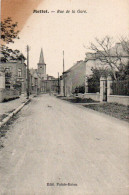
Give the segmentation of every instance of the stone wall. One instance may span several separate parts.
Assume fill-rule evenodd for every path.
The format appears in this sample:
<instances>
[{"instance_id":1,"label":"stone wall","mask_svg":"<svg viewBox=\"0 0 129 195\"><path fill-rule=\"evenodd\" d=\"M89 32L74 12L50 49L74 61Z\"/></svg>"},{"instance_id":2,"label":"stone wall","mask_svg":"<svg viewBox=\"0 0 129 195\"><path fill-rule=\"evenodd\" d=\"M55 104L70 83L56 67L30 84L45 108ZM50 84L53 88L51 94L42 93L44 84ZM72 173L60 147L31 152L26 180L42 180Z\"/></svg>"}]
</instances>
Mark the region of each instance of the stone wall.
<instances>
[{"instance_id":1,"label":"stone wall","mask_svg":"<svg viewBox=\"0 0 129 195\"><path fill-rule=\"evenodd\" d=\"M108 95L107 97L107 101L110 102L112 102L125 105L129 105L129 96L115 95Z\"/></svg>"},{"instance_id":2,"label":"stone wall","mask_svg":"<svg viewBox=\"0 0 129 195\"><path fill-rule=\"evenodd\" d=\"M96 101L100 101L100 94L98 93L85 93L84 96L85 98L89 98Z\"/></svg>"},{"instance_id":3,"label":"stone wall","mask_svg":"<svg viewBox=\"0 0 129 195\"><path fill-rule=\"evenodd\" d=\"M87 98L88 99L89 98L96 101L100 101L100 94L98 93L87 93L83 94L79 93L78 96L78 97L83 98Z\"/></svg>"},{"instance_id":4,"label":"stone wall","mask_svg":"<svg viewBox=\"0 0 129 195\"><path fill-rule=\"evenodd\" d=\"M2 101L7 100L18 98L19 96L19 91L14 89L0 89L0 102L4 102Z\"/></svg>"}]
</instances>

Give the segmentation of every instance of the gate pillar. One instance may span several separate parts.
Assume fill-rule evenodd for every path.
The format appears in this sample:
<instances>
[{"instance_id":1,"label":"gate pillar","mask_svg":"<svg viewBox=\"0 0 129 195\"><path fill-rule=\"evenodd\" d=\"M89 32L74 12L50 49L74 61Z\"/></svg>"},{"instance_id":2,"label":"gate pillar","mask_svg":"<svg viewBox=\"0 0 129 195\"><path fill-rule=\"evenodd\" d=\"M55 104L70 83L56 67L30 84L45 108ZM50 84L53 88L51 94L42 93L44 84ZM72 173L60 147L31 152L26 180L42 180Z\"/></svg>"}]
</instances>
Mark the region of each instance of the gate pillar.
<instances>
[{"instance_id":1,"label":"gate pillar","mask_svg":"<svg viewBox=\"0 0 129 195\"><path fill-rule=\"evenodd\" d=\"M108 76L107 79L107 95L111 95L112 93L111 85L113 81L111 76Z\"/></svg>"},{"instance_id":2,"label":"gate pillar","mask_svg":"<svg viewBox=\"0 0 129 195\"><path fill-rule=\"evenodd\" d=\"M103 101L107 101L107 81L106 77L102 76L100 79L100 101L102 102Z\"/></svg>"},{"instance_id":3,"label":"gate pillar","mask_svg":"<svg viewBox=\"0 0 129 195\"><path fill-rule=\"evenodd\" d=\"M85 93L88 93L88 77L89 76L85 75Z\"/></svg>"}]
</instances>

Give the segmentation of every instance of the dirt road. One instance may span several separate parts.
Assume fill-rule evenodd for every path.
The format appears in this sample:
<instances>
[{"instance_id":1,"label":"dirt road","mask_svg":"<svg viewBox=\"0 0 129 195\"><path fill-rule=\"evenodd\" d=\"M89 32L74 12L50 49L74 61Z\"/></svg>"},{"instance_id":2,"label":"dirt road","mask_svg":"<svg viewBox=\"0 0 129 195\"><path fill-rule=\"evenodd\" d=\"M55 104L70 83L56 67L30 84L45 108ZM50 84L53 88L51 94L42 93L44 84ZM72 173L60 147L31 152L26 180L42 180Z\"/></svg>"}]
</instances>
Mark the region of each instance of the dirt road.
<instances>
[{"instance_id":1,"label":"dirt road","mask_svg":"<svg viewBox=\"0 0 129 195\"><path fill-rule=\"evenodd\" d=\"M0 152L0 195L4 194L19 195L90 195L123 195L128 194L129 186L129 171L128 167L129 161L129 137L128 124L115 119L84 108L82 108L48 95L44 95L39 97L34 98L31 103L25 106L19 114L19 118L14 122L4 139L4 147Z\"/></svg>"}]
</instances>

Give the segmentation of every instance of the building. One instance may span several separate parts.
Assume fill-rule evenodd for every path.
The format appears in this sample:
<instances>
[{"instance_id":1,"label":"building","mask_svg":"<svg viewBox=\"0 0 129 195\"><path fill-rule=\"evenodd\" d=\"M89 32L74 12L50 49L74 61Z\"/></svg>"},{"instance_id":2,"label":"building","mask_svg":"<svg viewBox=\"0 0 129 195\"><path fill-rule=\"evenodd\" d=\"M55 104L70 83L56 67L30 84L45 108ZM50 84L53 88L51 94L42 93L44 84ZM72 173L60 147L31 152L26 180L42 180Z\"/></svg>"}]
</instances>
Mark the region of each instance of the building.
<instances>
[{"instance_id":1,"label":"building","mask_svg":"<svg viewBox=\"0 0 129 195\"><path fill-rule=\"evenodd\" d=\"M5 89L5 72L1 70L0 71L0 89Z\"/></svg>"},{"instance_id":2,"label":"building","mask_svg":"<svg viewBox=\"0 0 129 195\"><path fill-rule=\"evenodd\" d=\"M57 79L52 76L47 75L47 79L43 80L42 81L42 87L43 91L41 92L48 93L57 93L58 91L58 79Z\"/></svg>"},{"instance_id":3,"label":"building","mask_svg":"<svg viewBox=\"0 0 129 195\"><path fill-rule=\"evenodd\" d=\"M41 79L38 74L37 71L37 69L30 69L30 83L29 81L30 87L29 86L30 90L30 94L39 94L41 90Z\"/></svg>"},{"instance_id":4,"label":"building","mask_svg":"<svg viewBox=\"0 0 129 195\"><path fill-rule=\"evenodd\" d=\"M60 89L61 92L65 93L65 96L69 96L73 94L74 93L76 88L78 87L78 88L82 86L84 86L85 82L86 68L86 62L82 60L83 61L79 61L73 66L71 68L64 72L61 80L61 87L63 82L63 85L65 89L65 92L64 89Z\"/></svg>"},{"instance_id":5,"label":"building","mask_svg":"<svg viewBox=\"0 0 129 195\"><path fill-rule=\"evenodd\" d=\"M24 54L19 53L16 55L15 53L12 57L11 55L7 60L8 61L2 60L1 61L1 68L4 70L5 74L5 88L12 89L16 89L21 93L19 94L23 93L26 93L26 67L25 60L26 58L22 55Z\"/></svg>"},{"instance_id":6,"label":"building","mask_svg":"<svg viewBox=\"0 0 129 195\"><path fill-rule=\"evenodd\" d=\"M47 79L46 70L46 65L44 59L43 51L41 48L40 58L39 59L39 63L37 64L38 70L37 68L37 72L40 78L44 80Z\"/></svg>"},{"instance_id":7,"label":"building","mask_svg":"<svg viewBox=\"0 0 129 195\"><path fill-rule=\"evenodd\" d=\"M88 91L88 79L92 74L92 68L98 68L111 69L108 63L105 62L104 64L101 59L102 57L103 59L103 55L99 53L86 53L86 55L85 60L79 61L69 69L63 73L62 77L60 77L60 93L61 95L70 96L78 90L79 93L87 93ZM116 65L121 64L127 64L129 60L129 56L128 52L124 50L122 45L118 43L110 50L110 52L112 61L116 62ZM104 51L102 51L104 55L108 58L108 55L104 53Z\"/></svg>"},{"instance_id":8,"label":"building","mask_svg":"<svg viewBox=\"0 0 129 195\"><path fill-rule=\"evenodd\" d=\"M111 48L107 54L105 51L102 51L94 53L86 53L86 59L85 57L86 65L86 74L88 77L91 73L92 75L92 70L91 72L92 67L95 68L102 68L111 70L111 68L108 63L107 63L105 59L109 59L108 53L109 53L110 53L110 58L112 63L116 64L116 67L121 64L121 65L124 64L126 65L128 63L129 59L129 52L125 49L123 47L122 43L116 43L114 47ZM114 68L114 71L117 71L117 68ZM128 46L129 48L129 44L127 41ZM106 57L103 57L104 56Z\"/></svg>"},{"instance_id":9,"label":"building","mask_svg":"<svg viewBox=\"0 0 129 195\"><path fill-rule=\"evenodd\" d=\"M37 69L30 69L30 92L33 93L51 93L51 92L53 93L58 91L58 79L56 79L52 76L50 76L47 74L46 73L46 64L44 60L43 49L41 49L39 60L39 62L37 64Z\"/></svg>"},{"instance_id":10,"label":"building","mask_svg":"<svg viewBox=\"0 0 129 195\"><path fill-rule=\"evenodd\" d=\"M42 80L44 80L45 78L45 81L47 77L46 72L46 65L44 61L43 50L41 49L39 60L39 62L37 64L37 69L30 69L30 92L31 94L36 93L34 94L39 94L39 93L44 91L42 85Z\"/></svg>"}]
</instances>

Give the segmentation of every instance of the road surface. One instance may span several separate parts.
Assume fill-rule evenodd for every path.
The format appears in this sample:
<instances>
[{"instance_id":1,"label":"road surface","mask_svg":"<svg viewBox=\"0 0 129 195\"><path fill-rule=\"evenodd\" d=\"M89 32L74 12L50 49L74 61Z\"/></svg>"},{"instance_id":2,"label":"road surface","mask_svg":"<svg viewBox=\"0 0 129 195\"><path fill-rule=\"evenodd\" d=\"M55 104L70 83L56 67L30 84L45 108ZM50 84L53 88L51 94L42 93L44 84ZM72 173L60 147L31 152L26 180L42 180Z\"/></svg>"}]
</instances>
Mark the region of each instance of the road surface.
<instances>
[{"instance_id":1,"label":"road surface","mask_svg":"<svg viewBox=\"0 0 129 195\"><path fill-rule=\"evenodd\" d=\"M128 167L129 163L129 137L128 124L119 120L82 107L77 106L48 95L42 95L42 96L34 98L31 103L25 106L19 114L19 117L11 126L4 141L4 147L0 152L0 195L41 195L112 195L122 195L129 194L129 171Z\"/></svg>"}]
</instances>

